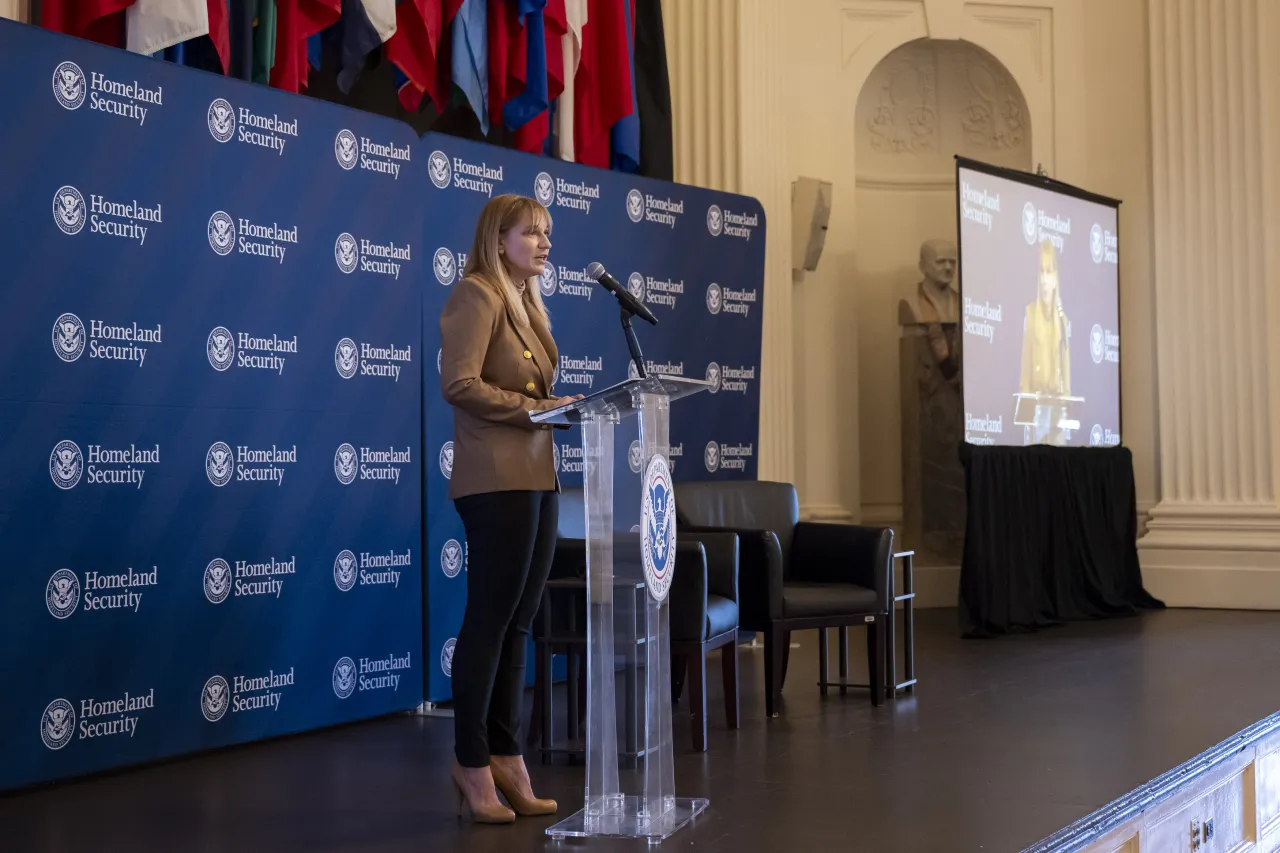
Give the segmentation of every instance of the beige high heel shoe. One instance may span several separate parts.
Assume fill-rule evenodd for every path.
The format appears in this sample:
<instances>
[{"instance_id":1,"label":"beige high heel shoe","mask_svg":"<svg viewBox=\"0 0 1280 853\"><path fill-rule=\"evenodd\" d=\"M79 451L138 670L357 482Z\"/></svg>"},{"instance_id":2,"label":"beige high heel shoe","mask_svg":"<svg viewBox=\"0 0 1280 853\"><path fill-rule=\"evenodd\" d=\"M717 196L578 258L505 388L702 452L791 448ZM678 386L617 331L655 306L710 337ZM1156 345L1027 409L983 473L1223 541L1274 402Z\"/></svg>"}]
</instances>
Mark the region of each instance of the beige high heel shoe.
<instances>
[{"instance_id":1,"label":"beige high heel shoe","mask_svg":"<svg viewBox=\"0 0 1280 853\"><path fill-rule=\"evenodd\" d=\"M522 816L538 816L556 814L558 807L556 801L549 799L541 799L534 797L527 797L520 793L514 779L505 776L503 771L496 765L490 765L495 785L507 800L516 813Z\"/></svg>"},{"instance_id":2,"label":"beige high heel shoe","mask_svg":"<svg viewBox=\"0 0 1280 853\"><path fill-rule=\"evenodd\" d=\"M456 764L454 769L451 773L451 778L458 795L458 817L461 818L468 809L474 822L484 824L504 824L513 823L515 819L515 812L500 804L489 806L478 806L472 803L467 796L463 785L459 779Z\"/></svg>"}]
</instances>

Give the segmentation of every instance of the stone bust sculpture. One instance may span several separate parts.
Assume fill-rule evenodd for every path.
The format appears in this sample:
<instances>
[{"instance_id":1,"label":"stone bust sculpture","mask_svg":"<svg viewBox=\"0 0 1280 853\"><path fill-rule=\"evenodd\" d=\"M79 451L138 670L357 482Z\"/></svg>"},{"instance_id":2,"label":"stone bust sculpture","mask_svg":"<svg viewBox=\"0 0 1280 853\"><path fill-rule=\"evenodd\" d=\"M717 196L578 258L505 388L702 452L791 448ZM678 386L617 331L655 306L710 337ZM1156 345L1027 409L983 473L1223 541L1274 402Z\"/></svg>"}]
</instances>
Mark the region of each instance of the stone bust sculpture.
<instances>
[{"instance_id":1,"label":"stone bust sculpture","mask_svg":"<svg viewBox=\"0 0 1280 853\"><path fill-rule=\"evenodd\" d=\"M928 325L927 336L936 360L946 378L950 379L957 371L956 357L950 341L941 324L954 324L959 322L959 298L954 286L957 263L957 251L954 242L942 239L931 239L921 243L918 267L924 278L918 283L916 305L912 306L905 299L899 302L899 321L901 325L922 324Z\"/></svg>"}]
</instances>

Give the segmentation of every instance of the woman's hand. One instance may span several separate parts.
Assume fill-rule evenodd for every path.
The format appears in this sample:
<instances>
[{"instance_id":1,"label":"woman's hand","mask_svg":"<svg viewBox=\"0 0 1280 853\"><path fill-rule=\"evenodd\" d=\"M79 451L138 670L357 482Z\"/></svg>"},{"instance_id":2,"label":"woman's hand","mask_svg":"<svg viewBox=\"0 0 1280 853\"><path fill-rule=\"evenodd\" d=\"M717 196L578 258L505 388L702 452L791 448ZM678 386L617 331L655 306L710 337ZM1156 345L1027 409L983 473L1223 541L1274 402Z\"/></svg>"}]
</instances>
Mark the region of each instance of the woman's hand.
<instances>
[{"instance_id":1,"label":"woman's hand","mask_svg":"<svg viewBox=\"0 0 1280 853\"><path fill-rule=\"evenodd\" d=\"M583 395L579 394L578 395L555 397L555 405L551 408L557 408L561 406L568 405L579 400L583 399Z\"/></svg>"}]
</instances>

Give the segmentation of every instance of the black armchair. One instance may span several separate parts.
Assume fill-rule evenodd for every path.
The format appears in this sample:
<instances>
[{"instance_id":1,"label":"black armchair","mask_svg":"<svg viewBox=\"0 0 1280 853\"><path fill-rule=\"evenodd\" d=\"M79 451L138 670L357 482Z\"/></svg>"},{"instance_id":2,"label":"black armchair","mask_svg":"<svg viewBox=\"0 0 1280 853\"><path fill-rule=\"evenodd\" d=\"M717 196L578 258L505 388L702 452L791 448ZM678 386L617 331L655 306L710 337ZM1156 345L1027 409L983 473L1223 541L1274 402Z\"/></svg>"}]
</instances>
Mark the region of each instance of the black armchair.
<instances>
[{"instance_id":1,"label":"black armchair","mask_svg":"<svg viewBox=\"0 0 1280 853\"><path fill-rule=\"evenodd\" d=\"M766 712L776 717L785 675L791 630L820 629L820 659L823 676L822 692L826 694L826 628L865 624L868 630L869 687L873 704L882 704L884 693L885 627L892 602L893 533L892 529L799 521L799 505L794 486L784 483L751 481L683 483L675 485L679 535L701 536L711 532L737 532L739 539L740 627L764 633L765 648Z\"/></svg>"}]
</instances>

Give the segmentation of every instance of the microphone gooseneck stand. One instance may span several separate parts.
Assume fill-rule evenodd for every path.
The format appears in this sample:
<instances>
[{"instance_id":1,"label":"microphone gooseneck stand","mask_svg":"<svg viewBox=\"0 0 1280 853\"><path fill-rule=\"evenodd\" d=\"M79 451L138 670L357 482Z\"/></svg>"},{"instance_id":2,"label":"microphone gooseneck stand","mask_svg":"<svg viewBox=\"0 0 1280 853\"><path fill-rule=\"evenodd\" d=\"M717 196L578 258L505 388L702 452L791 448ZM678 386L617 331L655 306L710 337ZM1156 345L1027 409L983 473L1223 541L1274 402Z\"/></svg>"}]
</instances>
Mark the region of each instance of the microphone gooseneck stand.
<instances>
[{"instance_id":1,"label":"microphone gooseneck stand","mask_svg":"<svg viewBox=\"0 0 1280 853\"><path fill-rule=\"evenodd\" d=\"M642 379L647 378L647 375L640 346L632 325L632 318L635 314L619 299L621 323L632 360L636 368L638 377Z\"/></svg>"}]
</instances>

